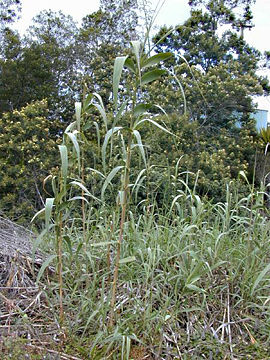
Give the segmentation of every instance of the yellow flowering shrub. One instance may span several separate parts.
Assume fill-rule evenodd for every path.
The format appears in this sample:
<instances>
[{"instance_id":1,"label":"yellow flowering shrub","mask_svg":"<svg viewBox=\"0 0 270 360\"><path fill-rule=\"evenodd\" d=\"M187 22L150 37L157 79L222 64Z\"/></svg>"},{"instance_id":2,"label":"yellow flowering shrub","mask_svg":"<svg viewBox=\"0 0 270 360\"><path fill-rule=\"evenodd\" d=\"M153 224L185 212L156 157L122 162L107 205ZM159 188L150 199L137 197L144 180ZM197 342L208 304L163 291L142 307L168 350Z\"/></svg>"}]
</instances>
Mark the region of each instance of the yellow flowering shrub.
<instances>
[{"instance_id":1,"label":"yellow flowering shrub","mask_svg":"<svg viewBox=\"0 0 270 360\"><path fill-rule=\"evenodd\" d=\"M0 155L1 159L0 166L0 213L22 223L29 220L39 208L43 207L43 197L42 182L44 178L50 170L58 161L57 146L56 146L59 130L59 124L48 119L48 113L47 102L44 100L30 104L19 110L3 114L0 120Z\"/></svg>"}]
</instances>

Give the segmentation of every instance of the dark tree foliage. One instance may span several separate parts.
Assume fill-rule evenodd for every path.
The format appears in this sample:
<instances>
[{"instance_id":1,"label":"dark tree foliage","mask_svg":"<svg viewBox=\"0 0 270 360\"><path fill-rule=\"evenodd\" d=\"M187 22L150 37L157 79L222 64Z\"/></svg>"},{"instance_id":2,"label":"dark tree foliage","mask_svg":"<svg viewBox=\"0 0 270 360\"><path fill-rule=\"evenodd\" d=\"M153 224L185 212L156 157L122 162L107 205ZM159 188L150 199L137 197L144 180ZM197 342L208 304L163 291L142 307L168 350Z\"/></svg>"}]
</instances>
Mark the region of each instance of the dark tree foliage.
<instances>
[{"instance_id":1,"label":"dark tree foliage","mask_svg":"<svg viewBox=\"0 0 270 360\"><path fill-rule=\"evenodd\" d=\"M82 23L77 39L76 48L78 62L77 63L77 68L81 74L82 84L86 84L89 92L98 91L102 97L105 104L108 104L108 100L111 92L111 82L113 66L115 57L126 52L130 41L138 38L137 32L138 22L138 17L136 12L137 4L137 0L124 0L126 1L112 0L106 1L102 0L98 11L84 17Z\"/></svg>"},{"instance_id":2,"label":"dark tree foliage","mask_svg":"<svg viewBox=\"0 0 270 360\"><path fill-rule=\"evenodd\" d=\"M5 46L4 41L5 38L11 30L10 31L9 25L16 21L19 17L19 16L21 9L21 1L19 0L0 0L0 58L4 57L3 56L3 51Z\"/></svg>"},{"instance_id":3,"label":"dark tree foliage","mask_svg":"<svg viewBox=\"0 0 270 360\"><path fill-rule=\"evenodd\" d=\"M0 3L0 26L2 27L7 24L10 23L14 22L19 16L19 15L21 8L21 0L1 0Z\"/></svg>"},{"instance_id":4,"label":"dark tree foliage","mask_svg":"<svg viewBox=\"0 0 270 360\"><path fill-rule=\"evenodd\" d=\"M5 32L4 49L4 54L3 58L0 62L0 112L12 110L24 106L32 101L48 99L51 118L61 117L64 122L70 115L70 107L73 109L74 83L76 79L75 69L74 39L77 29L75 24L70 16L65 16L62 12L56 13L49 11L43 11L33 20L33 24L30 28L25 39L21 40L18 34L10 30Z\"/></svg>"},{"instance_id":5,"label":"dark tree foliage","mask_svg":"<svg viewBox=\"0 0 270 360\"><path fill-rule=\"evenodd\" d=\"M260 77L256 74L261 56L260 52L248 45L244 40L243 33L238 31L249 26L252 18L250 7L253 1L249 0L237 1L214 1L210 0L200 1L189 1L192 10L190 18L184 23L168 34L169 28L162 28L154 38L157 44L158 51L172 51L176 56L176 61L179 65L174 69L183 84L187 100L187 105L191 121L195 120L205 126L211 126L216 132L216 127L228 126L236 121L247 121L254 109L251 95L261 95L268 90L266 79ZM226 25L225 31L221 26ZM185 65L184 58L189 65Z\"/></svg>"}]
</instances>

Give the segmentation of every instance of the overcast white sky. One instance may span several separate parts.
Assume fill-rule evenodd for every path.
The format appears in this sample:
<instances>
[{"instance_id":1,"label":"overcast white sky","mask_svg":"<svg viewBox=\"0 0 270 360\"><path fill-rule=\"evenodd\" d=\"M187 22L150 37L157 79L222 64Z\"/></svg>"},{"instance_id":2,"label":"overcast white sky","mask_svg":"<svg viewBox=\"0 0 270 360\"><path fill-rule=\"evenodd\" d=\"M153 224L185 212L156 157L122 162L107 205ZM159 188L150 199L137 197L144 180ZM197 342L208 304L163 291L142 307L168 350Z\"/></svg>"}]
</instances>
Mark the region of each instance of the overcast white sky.
<instances>
[{"instance_id":1,"label":"overcast white sky","mask_svg":"<svg viewBox=\"0 0 270 360\"><path fill-rule=\"evenodd\" d=\"M21 18L16 26L20 33L23 33L31 23L32 18L44 9L50 9L56 11L60 10L66 14L70 15L79 23L84 16L98 10L99 6L99 0L77 0L73 1L63 0L22 0L22 11ZM245 30L245 39L253 46L261 51L270 50L270 0L256 0L256 4L252 6L254 28L251 30ZM156 20L156 25L174 25L183 23L189 16L189 11L188 0L166 0L164 5ZM263 104L258 106L270 109L270 98L262 100ZM153 8L157 5L158 0L152 0Z\"/></svg>"},{"instance_id":2,"label":"overcast white sky","mask_svg":"<svg viewBox=\"0 0 270 360\"><path fill-rule=\"evenodd\" d=\"M64 13L72 15L73 18L80 23L82 17L97 10L99 6L99 0L78 0L74 1L60 0L22 0L22 14L21 19L16 26L20 32L24 32L30 24L33 17L42 10L47 9L51 9L55 11L62 10ZM266 50L270 50L270 0L257 0L255 5L253 5L252 9L254 17L253 21L256 27L250 31L246 30L245 35L246 40L252 45L262 51ZM189 17L189 11L188 0L166 0L164 5L157 19L156 25L164 25L162 24L175 25L183 22ZM154 7L158 0L152 0L153 6Z\"/></svg>"}]
</instances>

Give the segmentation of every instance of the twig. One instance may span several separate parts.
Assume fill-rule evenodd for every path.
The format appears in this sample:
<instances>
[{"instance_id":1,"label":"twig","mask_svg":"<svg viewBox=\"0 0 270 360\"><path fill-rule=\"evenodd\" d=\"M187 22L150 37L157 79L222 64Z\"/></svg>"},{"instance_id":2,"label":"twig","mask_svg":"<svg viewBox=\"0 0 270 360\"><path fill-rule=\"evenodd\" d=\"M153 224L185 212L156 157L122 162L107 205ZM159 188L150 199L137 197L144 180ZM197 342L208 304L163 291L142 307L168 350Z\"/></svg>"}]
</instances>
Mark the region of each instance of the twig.
<instances>
[{"instance_id":1,"label":"twig","mask_svg":"<svg viewBox=\"0 0 270 360\"><path fill-rule=\"evenodd\" d=\"M225 326L224 327L226 316L226 306L224 310L223 321L222 328L221 341L223 344L224 340ZM218 332L219 328L215 331Z\"/></svg>"},{"instance_id":2,"label":"twig","mask_svg":"<svg viewBox=\"0 0 270 360\"><path fill-rule=\"evenodd\" d=\"M175 335L175 334L170 326L169 327L169 328L173 336L173 340L175 344L179 357L179 359L183 359L183 357L182 357L180 349L178 345L177 339Z\"/></svg>"},{"instance_id":3,"label":"twig","mask_svg":"<svg viewBox=\"0 0 270 360\"><path fill-rule=\"evenodd\" d=\"M17 286L7 286L1 287L0 285L0 290L7 290L5 289L14 290L19 290L26 289L24 290L33 289L38 290L38 287L36 286L27 286L23 287Z\"/></svg>"},{"instance_id":4,"label":"twig","mask_svg":"<svg viewBox=\"0 0 270 360\"><path fill-rule=\"evenodd\" d=\"M227 313L228 329L228 334L230 350L231 355L231 359L234 360L233 350L232 343L231 329L230 314L230 298L229 289L229 285L228 283L227 292Z\"/></svg>"}]
</instances>

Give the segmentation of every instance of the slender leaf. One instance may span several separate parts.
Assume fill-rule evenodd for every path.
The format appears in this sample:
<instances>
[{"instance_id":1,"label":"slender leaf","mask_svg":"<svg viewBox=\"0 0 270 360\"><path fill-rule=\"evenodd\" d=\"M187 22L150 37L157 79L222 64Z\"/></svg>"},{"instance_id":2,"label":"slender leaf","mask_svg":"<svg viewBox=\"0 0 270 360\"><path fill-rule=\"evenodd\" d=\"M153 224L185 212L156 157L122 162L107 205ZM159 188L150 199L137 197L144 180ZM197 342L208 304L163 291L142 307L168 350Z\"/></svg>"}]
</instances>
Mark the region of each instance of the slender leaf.
<instances>
[{"instance_id":1,"label":"slender leaf","mask_svg":"<svg viewBox=\"0 0 270 360\"><path fill-rule=\"evenodd\" d=\"M98 100L99 104L93 103L93 107L94 105L100 113L104 122L105 128L107 132L108 124L108 122L105 109L101 96L97 93L93 93L93 96Z\"/></svg>"},{"instance_id":2,"label":"slender leaf","mask_svg":"<svg viewBox=\"0 0 270 360\"><path fill-rule=\"evenodd\" d=\"M102 201L104 198L104 194L106 190L106 189L111 182L114 177L118 172L120 170L124 168L124 166L118 166L116 167L110 172L106 178L101 191L101 197Z\"/></svg>"},{"instance_id":3,"label":"slender leaf","mask_svg":"<svg viewBox=\"0 0 270 360\"><path fill-rule=\"evenodd\" d=\"M69 199L68 198L68 202L74 201L77 200L82 200L89 204L88 200L84 197L82 196L77 196L73 197Z\"/></svg>"},{"instance_id":4,"label":"slender leaf","mask_svg":"<svg viewBox=\"0 0 270 360\"><path fill-rule=\"evenodd\" d=\"M180 89L183 99L184 105L184 112L186 115L187 109L186 99L183 87L177 76L175 75L176 74L170 71L168 71L173 77L178 85Z\"/></svg>"},{"instance_id":5,"label":"slender leaf","mask_svg":"<svg viewBox=\"0 0 270 360\"><path fill-rule=\"evenodd\" d=\"M104 178L105 178L105 175L99 171L93 168L86 168L87 170L91 170L90 171L95 173L99 175Z\"/></svg>"},{"instance_id":6,"label":"slender leaf","mask_svg":"<svg viewBox=\"0 0 270 360\"><path fill-rule=\"evenodd\" d=\"M65 130L65 133L72 132L76 125L76 124L75 120L74 122L70 123Z\"/></svg>"},{"instance_id":7,"label":"slender leaf","mask_svg":"<svg viewBox=\"0 0 270 360\"><path fill-rule=\"evenodd\" d=\"M134 62L131 60L133 59L127 58L124 64L125 68L126 67L134 73L136 73L136 68Z\"/></svg>"},{"instance_id":8,"label":"slender leaf","mask_svg":"<svg viewBox=\"0 0 270 360\"><path fill-rule=\"evenodd\" d=\"M190 284L186 285L186 289L187 288L190 290L195 291L193 292L205 293L205 290L204 289L197 286L193 284Z\"/></svg>"},{"instance_id":9,"label":"slender leaf","mask_svg":"<svg viewBox=\"0 0 270 360\"><path fill-rule=\"evenodd\" d=\"M145 173L146 169L142 169L138 175L132 189L132 193L138 184L143 174Z\"/></svg>"},{"instance_id":10,"label":"slender leaf","mask_svg":"<svg viewBox=\"0 0 270 360\"><path fill-rule=\"evenodd\" d=\"M142 69L159 64L162 61L164 61L172 57L172 53L168 52L164 53L160 53L153 56L145 60L141 65Z\"/></svg>"},{"instance_id":11,"label":"slender leaf","mask_svg":"<svg viewBox=\"0 0 270 360\"><path fill-rule=\"evenodd\" d=\"M119 264L124 264L136 261L136 257L134 256L131 256L124 258L119 261Z\"/></svg>"},{"instance_id":12,"label":"slender leaf","mask_svg":"<svg viewBox=\"0 0 270 360\"><path fill-rule=\"evenodd\" d=\"M70 139L72 142L75 149L77 155L77 159L79 168L80 168L80 148L78 143L76 134L79 132L75 131L73 133L69 132L65 134L70 138Z\"/></svg>"},{"instance_id":13,"label":"slender leaf","mask_svg":"<svg viewBox=\"0 0 270 360\"><path fill-rule=\"evenodd\" d=\"M260 273L256 279L251 290L251 296L253 295L260 282L262 281L267 273L268 272L270 271L270 264L268 264Z\"/></svg>"},{"instance_id":14,"label":"slender leaf","mask_svg":"<svg viewBox=\"0 0 270 360\"><path fill-rule=\"evenodd\" d=\"M58 145L60 153L61 159L62 166L61 164L62 175L64 180L65 183L66 181L68 170L68 158L67 147L64 145Z\"/></svg>"},{"instance_id":15,"label":"slender leaf","mask_svg":"<svg viewBox=\"0 0 270 360\"><path fill-rule=\"evenodd\" d=\"M129 101L128 99L124 101L118 111L116 115L114 120L113 127L115 127L116 126L124 111Z\"/></svg>"},{"instance_id":16,"label":"slender leaf","mask_svg":"<svg viewBox=\"0 0 270 360\"><path fill-rule=\"evenodd\" d=\"M48 232L47 228L43 229L41 233L40 233L36 239L34 239L33 243L32 252L32 256L34 260L35 254L36 252L43 239L43 238ZM55 227L55 224L50 224L49 226L49 230L50 232L51 228ZM41 210L45 211L45 207L44 209Z\"/></svg>"},{"instance_id":17,"label":"slender leaf","mask_svg":"<svg viewBox=\"0 0 270 360\"><path fill-rule=\"evenodd\" d=\"M142 75L141 81L141 85L144 85L149 83L158 79L167 72L165 71L167 70L156 69L154 70L152 70Z\"/></svg>"},{"instance_id":18,"label":"slender leaf","mask_svg":"<svg viewBox=\"0 0 270 360\"><path fill-rule=\"evenodd\" d=\"M52 211L52 210L54 203L55 198L47 198L45 204L45 223L47 231L49 231L49 225L51 217Z\"/></svg>"},{"instance_id":19,"label":"slender leaf","mask_svg":"<svg viewBox=\"0 0 270 360\"><path fill-rule=\"evenodd\" d=\"M81 112L82 106L81 102L75 102L75 112L76 118L77 130L80 131L81 117Z\"/></svg>"},{"instance_id":20,"label":"slender leaf","mask_svg":"<svg viewBox=\"0 0 270 360\"><path fill-rule=\"evenodd\" d=\"M141 136L138 130L133 130L133 133L136 138L137 142L138 145L144 162L145 166L147 166L145 154L144 147L142 143Z\"/></svg>"},{"instance_id":21,"label":"slender leaf","mask_svg":"<svg viewBox=\"0 0 270 360\"><path fill-rule=\"evenodd\" d=\"M95 247L100 247L110 245L115 243L115 241L103 241L105 242L91 243L90 246Z\"/></svg>"},{"instance_id":22,"label":"slender leaf","mask_svg":"<svg viewBox=\"0 0 270 360\"><path fill-rule=\"evenodd\" d=\"M97 122L94 122L94 127L95 125L96 130L98 145L98 149L100 152L100 137L101 139L100 135L100 131L99 126Z\"/></svg>"},{"instance_id":23,"label":"slender leaf","mask_svg":"<svg viewBox=\"0 0 270 360\"><path fill-rule=\"evenodd\" d=\"M83 103L83 110L84 112L88 109L90 105L92 105L91 103L93 98L93 94L88 94L90 95L87 95Z\"/></svg>"},{"instance_id":24,"label":"slender leaf","mask_svg":"<svg viewBox=\"0 0 270 360\"><path fill-rule=\"evenodd\" d=\"M119 204L122 206L124 203L124 196L125 192L122 190L121 189L118 193Z\"/></svg>"},{"instance_id":25,"label":"slender leaf","mask_svg":"<svg viewBox=\"0 0 270 360\"><path fill-rule=\"evenodd\" d=\"M31 223L40 215L45 212L45 208L44 208L40 210L33 216L33 218L31 219Z\"/></svg>"},{"instance_id":26,"label":"slender leaf","mask_svg":"<svg viewBox=\"0 0 270 360\"><path fill-rule=\"evenodd\" d=\"M36 283L38 283L44 272L51 262L56 258L57 258L57 255L53 254L54 255L50 255L42 265L37 276Z\"/></svg>"},{"instance_id":27,"label":"slender leaf","mask_svg":"<svg viewBox=\"0 0 270 360\"><path fill-rule=\"evenodd\" d=\"M77 181L73 181L69 183L71 184L70 185L78 186L82 190L84 191L85 195L89 196L98 201L100 201L100 200L90 193L86 187L81 183Z\"/></svg>"},{"instance_id":28,"label":"slender leaf","mask_svg":"<svg viewBox=\"0 0 270 360\"><path fill-rule=\"evenodd\" d=\"M118 92L120 80L123 68L123 67L128 56L120 56L122 57L117 57L115 60L114 66L113 77L113 94L115 110L117 111L117 106Z\"/></svg>"},{"instance_id":29,"label":"slender leaf","mask_svg":"<svg viewBox=\"0 0 270 360\"><path fill-rule=\"evenodd\" d=\"M143 124L145 122L149 122L157 127L163 131L171 135L176 136L171 132L155 121L151 119L143 119L139 121L136 124L136 128L141 124Z\"/></svg>"},{"instance_id":30,"label":"slender leaf","mask_svg":"<svg viewBox=\"0 0 270 360\"><path fill-rule=\"evenodd\" d=\"M135 117L137 117L146 112L151 108L153 107L152 104L148 104L142 103L137 105L136 105L134 109L134 113Z\"/></svg>"},{"instance_id":31,"label":"slender leaf","mask_svg":"<svg viewBox=\"0 0 270 360\"><path fill-rule=\"evenodd\" d=\"M131 43L135 57L136 59L139 72L140 75L140 56L141 42L138 40L135 41L132 41Z\"/></svg>"},{"instance_id":32,"label":"slender leaf","mask_svg":"<svg viewBox=\"0 0 270 360\"><path fill-rule=\"evenodd\" d=\"M113 134L118 131L122 129L122 127L115 127L107 131L102 147L102 160L104 172L105 172L106 166L105 167L106 163L105 161L106 155L106 150L108 143L108 142Z\"/></svg>"},{"instance_id":33,"label":"slender leaf","mask_svg":"<svg viewBox=\"0 0 270 360\"><path fill-rule=\"evenodd\" d=\"M105 125L106 130L107 132L107 126L108 122L106 113L104 108L99 104L94 103L93 106L98 110L102 117L103 121Z\"/></svg>"}]
</instances>

